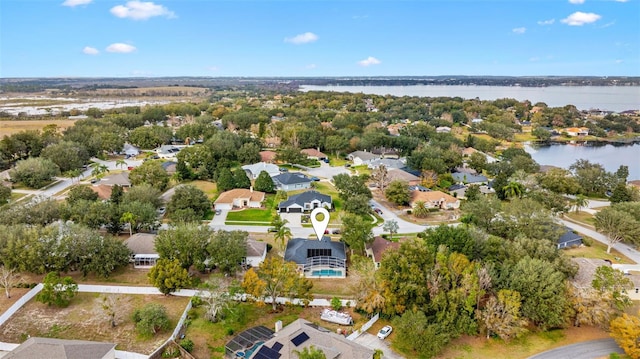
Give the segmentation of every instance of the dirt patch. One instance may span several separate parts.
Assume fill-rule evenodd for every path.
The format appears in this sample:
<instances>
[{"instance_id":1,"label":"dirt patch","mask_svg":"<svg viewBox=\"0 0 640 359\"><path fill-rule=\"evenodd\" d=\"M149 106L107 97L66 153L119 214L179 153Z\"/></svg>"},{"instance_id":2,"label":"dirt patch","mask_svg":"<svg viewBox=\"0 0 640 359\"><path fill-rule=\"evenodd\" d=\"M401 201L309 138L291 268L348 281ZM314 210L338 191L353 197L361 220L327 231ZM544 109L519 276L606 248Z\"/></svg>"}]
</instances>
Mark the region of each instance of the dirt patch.
<instances>
[{"instance_id":1,"label":"dirt patch","mask_svg":"<svg viewBox=\"0 0 640 359\"><path fill-rule=\"evenodd\" d=\"M163 343L169 336L173 329L159 334L152 338L146 339L138 337L135 331L135 326L131 318L134 310L150 302L161 304L167 309L173 328L187 305L189 298L165 296L120 295L117 303L116 328L111 327L107 316L102 308L102 295L98 293L79 293L73 300L70 306L66 308L51 307L33 300L29 302L7 321L0 329L0 341L15 343L20 343L30 336L34 336L95 341L116 343L118 350L149 354Z\"/></svg>"},{"instance_id":2,"label":"dirt patch","mask_svg":"<svg viewBox=\"0 0 640 359\"><path fill-rule=\"evenodd\" d=\"M460 216L460 210L442 210L429 213L426 218L418 218L412 215L407 214L407 210L412 209L408 206L399 206L387 200L379 190L372 190L373 199L389 210L390 210L400 218L408 222L423 225L435 225L456 221Z\"/></svg>"},{"instance_id":3,"label":"dirt patch","mask_svg":"<svg viewBox=\"0 0 640 359\"><path fill-rule=\"evenodd\" d=\"M11 289L10 294L11 292L11 298L7 298L3 288L0 292L0 314L4 313L11 306L25 294L31 289L28 288L15 288Z\"/></svg>"}]
</instances>

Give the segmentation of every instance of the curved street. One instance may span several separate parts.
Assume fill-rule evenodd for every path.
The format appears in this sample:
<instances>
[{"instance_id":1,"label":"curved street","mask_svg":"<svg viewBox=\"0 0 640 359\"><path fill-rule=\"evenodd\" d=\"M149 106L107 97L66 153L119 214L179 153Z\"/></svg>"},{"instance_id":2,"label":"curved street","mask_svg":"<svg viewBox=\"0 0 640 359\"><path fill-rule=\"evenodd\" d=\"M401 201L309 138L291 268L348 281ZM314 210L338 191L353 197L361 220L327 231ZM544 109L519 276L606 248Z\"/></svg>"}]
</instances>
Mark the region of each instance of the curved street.
<instances>
[{"instance_id":1,"label":"curved street","mask_svg":"<svg viewBox=\"0 0 640 359\"><path fill-rule=\"evenodd\" d=\"M611 353L618 353L623 354L624 352L616 343L613 339L599 339L565 346L540 353L530 357L527 359L585 359L608 358Z\"/></svg>"}]
</instances>

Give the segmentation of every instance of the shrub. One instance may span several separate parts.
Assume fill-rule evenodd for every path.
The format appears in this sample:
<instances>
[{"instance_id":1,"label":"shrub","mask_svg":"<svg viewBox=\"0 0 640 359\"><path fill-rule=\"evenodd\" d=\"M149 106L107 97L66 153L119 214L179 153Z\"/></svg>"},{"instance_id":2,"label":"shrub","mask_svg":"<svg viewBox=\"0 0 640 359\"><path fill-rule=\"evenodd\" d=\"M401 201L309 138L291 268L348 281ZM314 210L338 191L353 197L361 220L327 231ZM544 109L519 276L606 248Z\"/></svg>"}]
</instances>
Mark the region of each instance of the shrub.
<instances>
[{"instance_id":1,"label":"shrub","mask_svg":"<svg viewBox=\"0 0 640 359\"><path fill-rule=\"evenodd\" d=\"M341 309L342 305L341 299L337 297L333 297L330 303L332 308L337 311Z\"/></svg>"},{"instance_id":2,"label":"shrub","mask_svg":"<svg viewBox=\"0 0 640 359\"><path fill-rule=\"evenodd\" d=\"M192 340L188 339L184 339L180 342L180 346L188 352L190 353L193 351L194 347L194 343Z\"/></svg>"},{"instance_id":3,"label":"shrub","mask_svg":"<svg viewBox=\"0 0 640 359\"><path fill-rule=\"evenodd\" d=\"M153 336L160 331L169 329L170 325L170 322L164 306L154 303L148 303L143 308L134 310L133 320L136 324L136 329L140 335L147 337Z\"/></svg>"}]
</instances>

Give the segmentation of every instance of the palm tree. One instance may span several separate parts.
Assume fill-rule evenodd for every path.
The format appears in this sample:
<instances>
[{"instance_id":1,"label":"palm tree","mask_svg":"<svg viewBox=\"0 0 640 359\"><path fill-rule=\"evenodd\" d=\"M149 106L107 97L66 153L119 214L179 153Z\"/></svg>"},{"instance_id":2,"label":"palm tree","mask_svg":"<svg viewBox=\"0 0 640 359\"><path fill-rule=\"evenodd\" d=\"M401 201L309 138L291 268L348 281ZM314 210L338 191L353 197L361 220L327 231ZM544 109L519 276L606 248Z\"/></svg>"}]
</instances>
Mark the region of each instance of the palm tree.
<instances>
[{"instance_id":1,"label":"palm tree","mask_svg":"<svg viewBox=\"0 0 640 359\"><path fill-rule=\"evenodd\" d=\"M588 199L584 195L580 194L578 194L575 199L574 201L575 211L576 213L580 213L580 209L583 208L587 207L589 203Z\"/></svg>"},{"instance_id":2,"label":"palm tree","mask_svg":"<svg viewBox=\"0 0 640 359\"><path fill-rule=\"evenodd\" d=\"M414 205L413 212L414 216L418 218L424 218L428 216L429 211L424 201L416 201Z\"/></svg>"},{"instance_id":3,"label":"palm tree","mask_svg":"<svg viewBox=\"0 0 640 359\"><path fill-rule=\"evenodd\" d=\"M117 167L123 166L121 167L123 167L127 165L127 162L126 161L122 159L119 159L115 161L116 168Z\"/></svg>"},{"instance_id":4,"label":"palm tree","mask_svg":"<svg viewBox=\"0 0 640 359\"><path fill-rule=\"evenodd\" d=\"M100 178L106 173L109 171L107 166L106 165L95 162L90 165L90 167L94 169L92 171L92 175L98 178Z\"/></svg>"},{"instance_id":5,"label":"palm tree","mask_svg":"<svg viewBox=\"0 0 640 359\"><path fill-rule=\"evenodd\" d=\"M524 191L524 186L518 182L512 181L507 184L507 185L503 187L503 189L507 198L511 198L516 197L521 198Z\"/></svg>"},{"instance_id":6,"label":"palm tree","mask_svg":"<svg viewBox=\"0 0 640 359\"><path fill-rule=\"evenodd\" d=\"M285 242L289 240L292 236L291 230L285 225L289 223L287 219L283 219L278 215L276 215L271 223L273 227L273 231L275 232L274 237L275 241L280 245L280 249L284 249Z\"/></svg>"},{"instance_id":7,"label":"palm tree","mask_svg":"<svg viewBox=\"0 0 640 359\"><path fill-rule=\"evenodd\" d=\"M136 221L136 216L132 213L128 211L124 213L123 214L120 220L123 223L127 223L129 224L130 236L132 236L132 229Z\"/></svg>"}]
</instances>

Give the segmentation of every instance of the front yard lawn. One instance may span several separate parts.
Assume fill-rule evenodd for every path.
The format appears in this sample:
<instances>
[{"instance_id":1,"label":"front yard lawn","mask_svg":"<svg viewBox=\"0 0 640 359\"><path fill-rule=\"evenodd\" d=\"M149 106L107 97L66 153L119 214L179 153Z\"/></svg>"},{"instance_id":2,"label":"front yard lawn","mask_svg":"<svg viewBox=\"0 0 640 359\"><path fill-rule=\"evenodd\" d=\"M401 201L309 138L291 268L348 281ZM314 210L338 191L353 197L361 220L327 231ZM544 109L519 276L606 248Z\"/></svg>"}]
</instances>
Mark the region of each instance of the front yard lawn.
<instances>
[{"instance_id":1,"label":"front yard lawn","mask_svg":"<svg viewBox=\"0 0 640 359\"><path fill-rule=\"evenodd\" d=\"M229 222L229 224L238 224L234 222L239 222L270 223L272 220L274 212L274 206L276 205L274 202L275 194L267 194L264 203L264 209L252 208L245 209L236 211L232 211L227 214L226 222Z\"/></svg>"}]
</instances>

